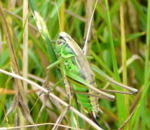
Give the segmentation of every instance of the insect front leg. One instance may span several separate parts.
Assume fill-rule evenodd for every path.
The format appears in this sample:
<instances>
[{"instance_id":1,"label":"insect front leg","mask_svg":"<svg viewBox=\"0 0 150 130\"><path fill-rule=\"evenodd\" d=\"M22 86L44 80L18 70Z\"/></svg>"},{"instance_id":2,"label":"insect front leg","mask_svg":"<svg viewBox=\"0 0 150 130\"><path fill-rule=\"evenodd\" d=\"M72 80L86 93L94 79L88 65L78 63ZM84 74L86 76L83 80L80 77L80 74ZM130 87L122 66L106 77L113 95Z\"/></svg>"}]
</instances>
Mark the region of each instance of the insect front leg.
<instances>
[{"instance_id":1,"label":"insect front leg","mask_svg":"<svg viewBox=\"0 0 150 130\"><path fill-rule=\"evenodd\" d=\"M46 75L47 73L47 75L43 84L44 87L48 89L49 80L50 74L49 76L50 69L54 68L55 67L61 63L63 62L63 58L59 58L56 62L54 62L47 67Z\"/></svg>"},{"instance_id":2,"label":"insect front leg","mask_svg":"<svg viewBox=\"0 0 150 130\"><path fill-rule=\"evenodd\" d=\"M63 58L59 58L57 61L51 64L46 68L48 69L52 69L52 68L57 66L58 65L63 62L64 59Z\"/></svg>"},{"instance_id":3,"label":"insect front leg","mask_svg":"<svg viewBox=\"0 0 150 130\"><path fill-rule=\"evenodd\" d=\"M68 80L66 74L65 69L63 65L61 65L61 71L64 81L64 83L66 91L69 101L69 105L71 105L71 99L72 97L71 92L71 88Z\"/></svg>"}]
</instances>

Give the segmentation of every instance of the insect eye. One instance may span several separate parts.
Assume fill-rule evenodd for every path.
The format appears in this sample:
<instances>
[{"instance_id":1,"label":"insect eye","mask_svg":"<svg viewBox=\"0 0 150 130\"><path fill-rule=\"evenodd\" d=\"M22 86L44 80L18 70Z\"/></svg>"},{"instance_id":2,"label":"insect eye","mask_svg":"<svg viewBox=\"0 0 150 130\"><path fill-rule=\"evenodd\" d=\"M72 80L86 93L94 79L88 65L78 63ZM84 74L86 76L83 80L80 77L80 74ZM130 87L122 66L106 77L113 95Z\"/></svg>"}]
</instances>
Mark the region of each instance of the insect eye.
<instances>
[{"instance_id":1,"label":"insect eye","mask_svg":"<svg viewBox=\"0 0 150 130\"><path fill-rule=\"evenodd\" d=\"M59 39L63 39L63 37L61 36L59 36Z\"/></svg>"},{"instance_id":2,"label":"insect eye","mask_svg":"<svg viewBox=\"0 0 150 130\"><path fill-rule=\"evenodd\" d=\"M58 43L60 45L61 45L65 43L65 41L64 37L60 36L59 36L58 40L59 38Z\"/></svg>"}]
</instances>

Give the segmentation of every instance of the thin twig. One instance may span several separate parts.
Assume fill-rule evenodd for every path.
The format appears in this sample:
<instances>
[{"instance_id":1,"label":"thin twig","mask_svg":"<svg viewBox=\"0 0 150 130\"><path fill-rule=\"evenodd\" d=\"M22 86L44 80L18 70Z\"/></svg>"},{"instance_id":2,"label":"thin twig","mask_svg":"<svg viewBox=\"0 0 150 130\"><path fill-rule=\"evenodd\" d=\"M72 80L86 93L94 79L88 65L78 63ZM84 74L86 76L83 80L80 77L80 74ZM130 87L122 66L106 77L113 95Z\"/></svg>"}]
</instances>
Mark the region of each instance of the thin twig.
<instances>
[{"instance_id":1,"label":"thin twig","mask_svg":"<svg viewBox=\"0 0 150 130\"><path fill-rule=\"evenodd\" d=\"M11 94L9 95L13 94L11 95L17 94L17 91L15 90L3 88L0 88L0 94ZM29 90L28 89L27 94L31 94L36 92L40 90L39 89L35 89L33 90Z\"/></svg>"},{"instance_id":2,"label":"thin twig","mask_svg":"<svg viewBox=\"0 0 150 130\"><path fill-rule=\"evenodd\" d=\"M28 0L23 0L23 29L24 27L23 31L24 29L23 34L23 77L27 78L28 70ZM23 84L25 92L28 90L26 90L27 88L27 83L25 82L23 82Z\"/></svg>"},{"instance_id":3,"label":"thin twig","mask_svg":"<svg viewBox=\"0 0 150 130\"><path fill-rule=\"evenodd\" d=\"M74 17L83 22L86 22L86 19L84 17L80 16L69 10L65 9L65 13L66 13ZM55 6L56 6L56 2L53 2L52 0L51 4ZM58 8L57 6L57 10L60 10Z\"/></svg>"},{"instance_id":4,"label":"thin twig","mask_svg":"<svg viewBox=\"0 0 150 130\"><path fill-rule=\"evenodd\" d=\"M46 87L51 88L51 86L54 86L54 83L48 81L48 85L45 81L48 79L45 79L45 80L41 78L31 74L28 74L28 77L32 79L36 80L42 83L46 83L48 86ZM62 94L65 98L66 94L64 90L63 88L62 90L62 88L58 86L58 87L55 88L55 90ZM42 85L45 86L45 84Z\"/></svg>"},{"instance_id":5,"label":"thin twig","mask_svg":"<svg viewBox=\"0 0 150 130\"><path fill-rule=\"evenodd\" d=\"M94 14L98 1L99 0L96 0L95 5L93 11L92 10L93 1L95 0L88 0L87 2L86 13L87 17L86 15L87 18L85 28L85 33L84 34L85 40L83 49L84 55L87 55L89 46L88 41L90 40L91 36L91 30L92 22Z\"/></svg>"},{"instance_id":6,"label":"thin twig","mask_svg":"<svg viewBox=\"0 0 150 130\"><path fill-rule=\"evenodd\" d=\"M78 19L83 22L86 22L86 20L83 16L82 18L81 16L74 13L69 10L65 10L65 12L74 17Z\"/></svg>"},{"instance_id":7,"label":"thin twig","mask_svg":"<svg viewBox=\"0 0 150 130\"><path fill-rule=\"evenodd\" d=\"M128 117L118 129L118 130L122 130L127 124L132 117L135 112L135 108L133 112L132 110L132 112Z\"/></svg>"},{"instance_id":8,"label":"thin twig","mask_svg":"<svg viewBox=\"0 0 150 130\"><path fill-rule=\"evenodd\" d=\"M137 60L141 60L142 58L140 56L136 55L132 55L127 61L126 64L127 68L133 61ZM122 65L119 69L119 73L122 73L123 69L123 67Z\"/></svg>"},{"instance_id":9,"label":"thin twig","mask_svg":"<svg viewBox=\"0 0 150 130\"><path fill-rule=\"evenodd\" d=\"M55 125L55 123L41 123L41 124L27 125L23 126L11 127L1 127L0 130L7 130L14 129L27 128L36 127L48 125ZM64 128L72 129L76 130L77 129L69 126L58 124L57 125ZM79 129L77 130L81 130L83 129Z\"/></svg>"},{"instance_id":10,"label":"thin twig","mask_svg":"<svg viewBox=\"0 0 150 130\"><path fill-rule=\"evenodd\" d=\"M68 107L66 108L65 109L58 118L53 128L51 129L53 130L57 130L58 126L59 127L58 123L59 125L68 111Z\"/></svg>"},{"instance_id":11,"label":"thin twig","mask_svg":"<svg viewBox=\"0 0 150 130\"><path fill-rule=\"evenodd\" d=\"M18 15L17 15L14 13L4 8L2 8L4 12L15 17L16 18L21 21L23 20L22 17L21 17ZM28 24L31 29L33 29L33 30L38 32L38 29L30 23Z\"/></svg>"}]
</instances>

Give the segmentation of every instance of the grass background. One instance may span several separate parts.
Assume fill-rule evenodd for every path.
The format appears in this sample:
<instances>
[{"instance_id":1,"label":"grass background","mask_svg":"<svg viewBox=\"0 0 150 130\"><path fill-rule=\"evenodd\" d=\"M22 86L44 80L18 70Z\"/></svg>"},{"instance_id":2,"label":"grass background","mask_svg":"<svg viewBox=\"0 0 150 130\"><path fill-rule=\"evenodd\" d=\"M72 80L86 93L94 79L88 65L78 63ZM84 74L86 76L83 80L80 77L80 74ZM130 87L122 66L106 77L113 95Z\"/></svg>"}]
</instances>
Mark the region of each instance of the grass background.
<instances>
[{"instance_id":1,"label":"grass background","mask_svg":"<svg viewBox=\"0 0 150 130\"><path fill-rule=\"evenodd\" d=\"M105 121L100 121L104 129L117 129L124 125L125 125L124 129L133 130L146 130L150 129L149 89L150 83L150 0L108 0L100 0L97 4L93 19L91 32L89 38L90 48L89 46L88 54L90 57L89 61L108 75L117 81L128 85L138 89L140 91L135 95L131 95L115 94L117 99L113 102L102 100L99 103L104 112L100 119ZM0 3L1 10L0 17L0 68L7 71L14 72L32 80L42 85L45 78L49 75L48 80L54 84L59 80L53 72L48 73L46 68L53 60L51 57L52 54L48 51L47 41L43 40L36 26L31 9L31 5L26 0L2 0ZM31 91L33 88L28 83L29 89L27 89L27 83L23 81L23 86L11 77L0 73L0 127L9 127L15 124L25 125L27 124L22 113L28 113L28 118L31 116L34 123L55 122L64 108L60 104L58 108L49 101L50 107L44 105L47 101L41 99L39 93ZM35 0L33 5L38 13L43 17L48 29L50 39L53 40L57 39L59 32L64 31L70 34L77 42L82 49L83 47L95 3L95 1L89 0L49 0L43 1L39 0ZM22 111L18 106L23 107L23 104L14 106L16 98L17 89L28 103L29 113L26 110ZM125 90L113 85L108 85L107 80L96 73L96 81L99 88L103 88L107 86L110 89ZM64 101L66 101L65 93L63 87L58 87L52 92ZM69 114L67 114L61 123L65 125L73 126L73 121L69 119ZM86 122L82 124L82 129L93 129ZM44 125L38 129L52 129L52 125ZM128 124L124 123L128 118ZM7 114L9 110L11 113ZM119 69L122 67L121 72ZM29 4L29 8L26 7ZM21 93L26 93L25 95Z\"/></svg>"}]
</instances>

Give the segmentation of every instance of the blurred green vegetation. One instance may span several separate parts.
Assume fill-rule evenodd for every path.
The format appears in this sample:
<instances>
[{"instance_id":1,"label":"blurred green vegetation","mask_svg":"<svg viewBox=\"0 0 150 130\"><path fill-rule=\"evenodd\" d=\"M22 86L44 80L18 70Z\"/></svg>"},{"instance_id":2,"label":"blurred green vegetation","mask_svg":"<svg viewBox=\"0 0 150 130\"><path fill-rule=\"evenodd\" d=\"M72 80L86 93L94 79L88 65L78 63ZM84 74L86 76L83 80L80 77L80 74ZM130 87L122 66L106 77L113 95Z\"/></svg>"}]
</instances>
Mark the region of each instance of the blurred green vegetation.
<instances>
[{"instance_id":1,"label":"blurred green vegetation","mask_svg":"<svg viewBox=\"0 0 150 130\"><path fill-rule=\"evenodd\" d=\"M104 129L117 129L123 125L125 125L123 129L132 130L146 130L150 129L150 108L149 101L150 97L149 93L150 79L150 0L100 0L97 4L93 19L89 42L90 46L88 53L90 63L100 69L115 80L138 89L138 93L134 95L116 94L116 100L112 102L100 99L99 103L100 107L104 112L98 120ZM71 35L78 44L83 48L84 44L87 26L89 22L88 12L91 16L90 8L93 10L95 2L88 0L48 0L44 1L40 0L34 0L36 10L44 20L48 29L49 35L49 41L44 40L37 28L31 9L31 5L29 3L28 16L29 27L28 32L28 78L42 85L47 76L49 82L54 84L48 87L54 87L52 93L53 93L63 100L67 102L65 88L59 83L60 77L55 75L55 71L47 72L46 67L52 63L55 59L51 59L53 54L49 52L49 44L55 44L50 40L56 40L60 31L64 31ZM14 50L19 67L20 74L23 74L23 53L24 49L23 42L24 37L23 36L25 29L22 22L23 16L22 14L24 5L22 0L2 0L0 3L0 7L2 7L4 15L10 30ZM32 91L33 87L28 84L28 90L26 96L31 116L36 124L40 123L53 122L55 123L60 114L64 111L64 107L59 104L56 105L52 99L42 98L41 93ZM15 109L7 115L7 112L13 107L15 94L16 94L15 83L13 78L0 73L0 127L10 127L15 125L17 121L17 113L19 113L17 109ZM4 30L5 25L2 21L2 16L0 16L0 69L6 70L13 73L12 58L10 58L10 51L8 47L8 38ZM76 118L82 123L82 129L94 129L89 125L80 119L75 115L70 112L68 112L62 122L62 124L74 127L75 125L73 119ZM95 72L97 85L100 88L104 88L116 90L127 91L116 86L108 84L107 80ZM52 129L51 125L37 127L41 130ZM121 22L120 18L123 18L124 26ZM60 87L55 87L55 83L58 83ZM128 119L127 125L123 122ZM93 4L89 6L90 1ZM49 105L46 107L47 101ZM27 122L22 124L28 124Z\"/></svg>"}]
</instances>

